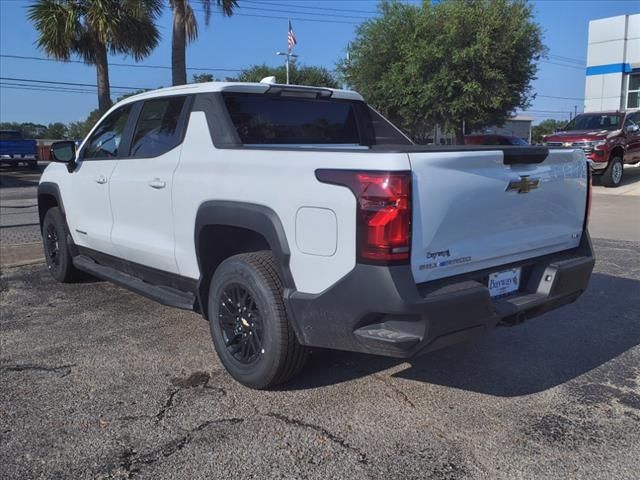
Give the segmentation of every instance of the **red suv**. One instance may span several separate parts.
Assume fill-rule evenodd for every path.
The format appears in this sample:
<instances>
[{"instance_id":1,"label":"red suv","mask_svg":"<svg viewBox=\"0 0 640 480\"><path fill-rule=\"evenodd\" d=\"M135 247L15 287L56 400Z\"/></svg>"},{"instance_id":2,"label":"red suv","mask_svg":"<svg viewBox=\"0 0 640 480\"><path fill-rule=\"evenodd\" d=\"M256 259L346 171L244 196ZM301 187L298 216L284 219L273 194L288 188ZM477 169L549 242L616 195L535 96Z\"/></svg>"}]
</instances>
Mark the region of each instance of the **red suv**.
<instances>
[{"instance_id":1,"label":"red suv","mask_svg":"<svg viewBox=\"0 0 640 480\"><path fill-rule=\"evenodd\" d=\"M558 147L581 148L590 161L593 174L602 174L602 184L607 187L616 187L621 184L624 172L623 164L632 164L640 162L640 110L625 112L614 111L610 112L591 112L578 115L566 125L564 129L542 139L548 147Z\"/></svg>"}]
</instances>

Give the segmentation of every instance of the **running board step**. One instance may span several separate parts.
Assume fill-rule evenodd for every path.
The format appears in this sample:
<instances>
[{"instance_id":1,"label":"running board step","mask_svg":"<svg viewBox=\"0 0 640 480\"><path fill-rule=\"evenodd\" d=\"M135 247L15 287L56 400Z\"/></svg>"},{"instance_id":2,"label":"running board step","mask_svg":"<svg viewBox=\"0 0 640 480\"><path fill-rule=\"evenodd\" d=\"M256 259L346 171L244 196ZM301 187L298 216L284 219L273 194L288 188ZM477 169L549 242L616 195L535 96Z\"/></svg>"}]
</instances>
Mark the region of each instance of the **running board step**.
<instances>
[{"instance_id":1,"label":"running board step","mask_svg":"<svg viewBox=\"0 0 640 480\"><path fill-rule=\"evenodd\" d=\"M194 293L182 291L171 287L152 285L136 277L121 272L113 268L98 264L89 257L83 255L73 256L73 264L78 269L101 279L106 280L137 293L164 305L193 311L196 300Z\"/></svg>"},{"instance_id":2,"label":"running board step","mask_svg":"<svg viewBox=\"0 0 640 480\"><path fill-rule=\"evenodd\" d=\"M403 345L407 347L421 342L424 337L425 331L425 323L422 321L388 320L383 322L366 325L355 330L354 334L361 338L369 340L374 340L390 344Z\"/></svg>"}]
</instances>

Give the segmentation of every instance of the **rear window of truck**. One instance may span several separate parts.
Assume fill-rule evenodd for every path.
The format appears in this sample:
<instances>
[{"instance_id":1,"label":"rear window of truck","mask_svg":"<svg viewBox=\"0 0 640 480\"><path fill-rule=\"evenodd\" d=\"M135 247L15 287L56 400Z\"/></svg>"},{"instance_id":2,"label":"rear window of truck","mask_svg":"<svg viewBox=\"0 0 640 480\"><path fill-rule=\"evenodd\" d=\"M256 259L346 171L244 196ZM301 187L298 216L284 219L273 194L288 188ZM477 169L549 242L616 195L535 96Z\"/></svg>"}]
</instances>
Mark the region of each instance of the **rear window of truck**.
<instances>
[{"instance_id":1,"label":"rear window of truck","mask_svg":"<svg viewBox=\"0 0 640 480\"><path fill-rule=\"evenodd\" d=\"M362 145L353 101L336 99L290 97L262 94L224 93L224 101L232 122L242 144L250 145Z\"/></svg>"}]
</instances>

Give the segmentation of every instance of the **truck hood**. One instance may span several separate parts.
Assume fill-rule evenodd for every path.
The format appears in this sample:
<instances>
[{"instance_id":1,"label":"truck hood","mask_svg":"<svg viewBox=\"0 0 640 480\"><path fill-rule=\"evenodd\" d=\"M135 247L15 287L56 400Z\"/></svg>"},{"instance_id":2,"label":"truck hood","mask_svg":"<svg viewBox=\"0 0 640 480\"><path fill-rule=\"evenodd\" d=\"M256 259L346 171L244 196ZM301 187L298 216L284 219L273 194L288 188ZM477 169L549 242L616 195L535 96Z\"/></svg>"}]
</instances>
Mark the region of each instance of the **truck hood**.
<instances>
[{"instance_id":1,"label":"truck hood","mask_svg":"<svg viewBox=\"0 0 640 480\"><path fill-rule=\"evenodd\" d=\"M574 131L557 132L544 138L546 142L573 142L602 140L618 134L620 130L576 130Z\"/></svg>"}]
</instances>

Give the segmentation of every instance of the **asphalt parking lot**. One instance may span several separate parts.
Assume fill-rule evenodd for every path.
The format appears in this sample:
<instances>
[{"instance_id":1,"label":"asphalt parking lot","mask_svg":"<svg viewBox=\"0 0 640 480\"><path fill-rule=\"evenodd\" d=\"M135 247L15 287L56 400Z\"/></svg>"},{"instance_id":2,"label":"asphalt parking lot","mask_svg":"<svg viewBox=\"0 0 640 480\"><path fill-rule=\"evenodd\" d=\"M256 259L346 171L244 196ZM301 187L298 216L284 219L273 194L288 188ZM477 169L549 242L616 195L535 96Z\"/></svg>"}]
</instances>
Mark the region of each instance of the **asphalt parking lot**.
<instances>
[{"instance_id":1,"label":"asphalt parking lot","mask_svg":"<svg viewBox=\"0 0 640 480\"><path fill-rule=\"evenodd\" d=\"M258 392L241 387L226 374L213 352L207 324L197 314L166 308L105 282L91 281L68 285L55 284L41 263L1 269L0 285L0 478L104 478L195 479L199 478L510 479L638 479L640 470L640 229L638 195L595 194L591 226L598 261L590 286L579 302L513 328L502 328L475 342L436 352L408 361L325 350L314 352L302 377L276 391ZM19 244L32 230L34 196L37 174L2 174L0 195L3 245Z\"/></svg>"}]
</instances>

